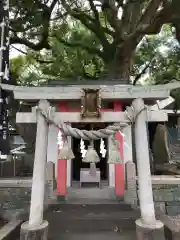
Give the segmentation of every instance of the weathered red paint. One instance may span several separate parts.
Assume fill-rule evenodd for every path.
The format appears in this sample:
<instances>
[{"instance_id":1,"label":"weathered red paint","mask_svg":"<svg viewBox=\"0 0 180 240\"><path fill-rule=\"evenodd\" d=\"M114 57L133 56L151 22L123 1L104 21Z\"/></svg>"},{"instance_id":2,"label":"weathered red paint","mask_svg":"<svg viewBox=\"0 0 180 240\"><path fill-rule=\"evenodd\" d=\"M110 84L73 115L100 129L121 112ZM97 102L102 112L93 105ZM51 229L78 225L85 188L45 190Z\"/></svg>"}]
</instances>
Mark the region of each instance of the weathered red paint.
<instances>
[{"instance_id":1,"label":"weathered red paint","mask_svg":"<svg viewBox=\"0 0 180 240\"><path fill-rule=\"evenodd\" d=\"M59 160L58 158L57 175L57 196L61 196L63 197L67 195L67 160ZM59 110L59 112L68 112L68 107L66 103L60 103L58 104ZM60 151L59 149L58 151Z\"/></svg>"},{"instance_id":2,"label":"weathered red paint","mask_svg":"<svg viewBox=\"0 0 180 240\"><path fill-rule=\"evenodd\" d=\"M115 164L115 192L117 197L122 197L124 194L124 164ZM119 150L122 157L123 158L124 158L123 145L123 138L119 131L116 135L116 139L120 140L119 141ZM122 111L122 103L120 102L114 102L114 111Z\"/></svg>"}]
</instances>

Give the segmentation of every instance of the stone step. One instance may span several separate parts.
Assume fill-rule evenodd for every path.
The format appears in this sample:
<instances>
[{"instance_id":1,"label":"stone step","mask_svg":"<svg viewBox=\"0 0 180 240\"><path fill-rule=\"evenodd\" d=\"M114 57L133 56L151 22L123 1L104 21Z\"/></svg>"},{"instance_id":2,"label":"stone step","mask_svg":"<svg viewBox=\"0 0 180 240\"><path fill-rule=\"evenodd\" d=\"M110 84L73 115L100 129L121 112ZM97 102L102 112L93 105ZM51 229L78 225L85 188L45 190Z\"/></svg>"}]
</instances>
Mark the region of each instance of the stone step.
<instances>
[{"instance_id":1,"label":"stone step","mask_svg":"<svg viewBox=\"0 0 180 240\"><path fill-rule=\"evenodd\" d=\"M105 187L99 188L69 188L68 191L68 200L72 201L76 200L85 199L93 199L97 201L100 200L116 200L116 198L114 188L113 188L106 186Z\"/></svg>"},{"instance_id":2,"label":"stone step","mask_svg":"<svg viewBox=\"0 0 180 240\"><path fill-rule=\"evenodd\" d=\"M105 233L100 232L96 232L98 233L91 232L87 234L85 233L67 233L69 232L63 233L57 233L49 234L49 236L48 240L61 240L59 239L68 240L130 240L135 239L135 231L123 231L119 232L118 229L116 233L116 231L104 232Z\"/></svg>"},{"instance_id":3,"label":"stone step","mask_svg":"<svg viewBox=\"0 0 180 240\"><path fill-rule=\"evenodd\" d=\"M77 199L75 198L73 199L72 197L71 199L67 199L66 202L66 203L71 204L76 204L80 205L78 204L85 205L96 205L107 204L105 205L109 204L107 205L112 204L110 205L114 204L118 205L119 203L120 202L116 199L100 199L88 198L90 199L86 198L81 198Z\"/></svg>"},{"instance_id":4,"label":"stone step","mask_svg":"<svg viewBox=\"0 0 180 240\"><path fill-rule=\"evenodd\" d=\"M72 213L78 214L90 212L96 212L94 213L103 212L111 212L130 211L134 211L129 204L124 203L126 202L120 201L114 201L116 202L108 201L102 201L102 200L98 203L94 202L91 200L89 200L82 204L77 202L71 202L73 203L66 201L68 202L61 203L57 202L54 204L49 205L48 209L50 209L47 211L59 211L63 213L72 215Z\"/></svg>"},{"instance_id":5,"label":"stone step","mask_svg":"<svg viewBox=\"0 0 180 240\"><path fill-rule=\"evenodd\" d=\"M171 159L171 161L180 161L180 154L175 154L177 155L173 155Z\"/></svg>"},{"instance_id":6,"label":"stone step","mask_svg":"<svg viewBox=\"0 0 180 240\"><path fill-rule=\"evenodd\" d=\"M135 230L135 221L136 219L131 218L128 216L124 216L120 218L106 218L105 216L101 218L95 218L69 219L62 219L58 217L47 216L45 217L49 222L49 229L50 233L56 232L63 233L67 232L74 233L78 233L101 232L112 231L116 231L116 229L119 231L130 231Z\"/></svg>"},{"instance_id":7,"label":"stone step","mask_svg":"<svg viewBox=\"0 0 180 240\"><path fill-rule=\"evenodd\" d=\"M135 230L135 220L139 218L139 212L131 209L128 205L124 204L115 204L89 205L67 204L58 204L51 206L45 214L45 218L49 223L49 232L55 232L59 231L59 233L76 233L104 232L124 231L131 230L129 231Z\"/></svg>"}]
</instances>

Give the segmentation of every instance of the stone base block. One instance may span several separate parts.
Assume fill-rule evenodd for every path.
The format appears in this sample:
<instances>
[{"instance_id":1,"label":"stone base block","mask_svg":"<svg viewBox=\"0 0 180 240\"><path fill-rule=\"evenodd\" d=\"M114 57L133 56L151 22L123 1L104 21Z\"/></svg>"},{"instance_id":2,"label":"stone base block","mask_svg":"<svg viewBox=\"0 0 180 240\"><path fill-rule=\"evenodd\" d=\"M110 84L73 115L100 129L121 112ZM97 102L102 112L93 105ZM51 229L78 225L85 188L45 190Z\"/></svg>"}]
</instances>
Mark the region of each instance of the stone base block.
<instances>
[{"instance_id":1,"label":"stone base block","mask_svg":"<svg viewBox=\"0 0 180 240\"><path fill-rule=\"evenodd\" d=\"M136 221L136 234L137 240L165 240L164 231L164 226L162 222L157 220L156 220L155 224L151 226L152 225L147 225L143 223L141 219L140 219Z\"/></svg>"},{"instance_id":2,"label":"stone base block","mask_svg":"<svg viewBox=\"0 0 180 240\"><path fill-rule=\"evenodd\" d=\"M116 196L116 200L120 202L124 201L124 196Z\"/></svg>"},{"instance_id":3,"label":"stone base block","mask_svg":"<svg viewBox=\"0 0 180 240\"><path fill-rule=\"evenodd\" d=\"M66 201L66 196L62 195L57 195L57 199L59 202L63 202Z\"/></svg>"},{"instance_id":4,"label":"stone base block","mask_svg":"<svg viewBox=\"0 0 180 240\"><path fill-rule=\"evenodd\" d=\"M48 238L48 222L46 221L45 220L42 224L36 227L33 227L29 226L29 222L26 222L21 225L20 238L20 240L47 240Z\"/></svg>"}]
</instances>

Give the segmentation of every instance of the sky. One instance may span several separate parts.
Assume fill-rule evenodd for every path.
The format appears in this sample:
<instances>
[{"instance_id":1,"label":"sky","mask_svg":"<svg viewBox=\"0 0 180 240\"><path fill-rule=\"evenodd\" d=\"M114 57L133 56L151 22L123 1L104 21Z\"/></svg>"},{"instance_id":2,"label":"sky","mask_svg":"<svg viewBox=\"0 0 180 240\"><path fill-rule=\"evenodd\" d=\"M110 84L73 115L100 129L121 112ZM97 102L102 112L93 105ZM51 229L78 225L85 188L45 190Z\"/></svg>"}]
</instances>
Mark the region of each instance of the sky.
<instances>
[{"instance_id":1,"label":"sky","mask_svg":"<svg viewBox=\"0 0 180 240\"><path fill-rule=\"evenodd\" d=\"M11 59L18 56L19 55L23 54L22 53L12 47L10 47L10 54L9 52L10 56L9 54L10 59ZM25 47L19 44L17 44L14 46L18 49L24 50L25 48Z\"/></svg>"}]
</instances>

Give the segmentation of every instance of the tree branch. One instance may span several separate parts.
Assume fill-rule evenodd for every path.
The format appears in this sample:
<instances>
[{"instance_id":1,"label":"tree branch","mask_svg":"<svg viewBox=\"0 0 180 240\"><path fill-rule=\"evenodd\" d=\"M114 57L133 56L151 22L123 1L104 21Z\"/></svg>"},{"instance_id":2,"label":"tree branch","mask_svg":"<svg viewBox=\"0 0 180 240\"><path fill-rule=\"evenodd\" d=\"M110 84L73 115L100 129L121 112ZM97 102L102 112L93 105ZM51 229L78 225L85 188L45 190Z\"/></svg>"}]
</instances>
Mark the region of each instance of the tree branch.
<instances>
[{"instance_id":1,"label":"tree branch","mask_svg":"<svg viewBox=\"0 0 180 240\"><path fill-rule=\"evenodd\" d=\"M21 44L27 46L27 47L36 51L38 51L44 48L49 49L50 49L50 46L47 40L47 38L42 38L40 42L39 40L39 43L35 44L30 41L25 39L26 38L20 38L17 36L13 36L12 38L11 36L10 43L11 44Z\"/></svg>"},{"instance_id":2,"label":"tree branch","mask_svg":"<svg viewBox=\"0 0 180 240\"><path fill-rule=\"evenodd\" d=\"M99 14L97 10L95 4L94 6L94 1L92 0L88 0L89 3L92 11L93 11L95 18L96 23L99 25L100 25Z\"/></svg>"},{"instance_id":3,"label":"tree branch","mask_svg":"<svg viewBox=\"0 0 180 240\"><path fill-rule=\"evenodd\" d=\"M129 0L122 6L123 8L123 13L121 23L121 36L122 40L126 34L127 35L131 33L136 30L137 24L141 16L145 0Z\"/></svg>"},{"instance_id":4,"label":"tree branch","mask_svg":"<svg viewBox=\"0 0 180 240\"><path fill-rule=\"evenodd\" d=\"M117 5L118 9L121 7L123 7L124 3L124 1L123 0L119 0L118 3L118 7Z\"/></svg>"},{"instance_id":5,"label":"tree branch","mask_svg":"<svg viewBox=\"0 0 180 240\"><path fill-rule=\"evenodd\" d=\"M40 63L46 63L47 64L55 62L53 61L47 61L40 59L39 59L35 57L35 60ZM28 53L20 49L19 49L12 45L11 47L23 54L27 56L28 54Z\"/></svg>"},{"instance_id":6,"label":"tree branch","mask_svg":"<svg viewBox=\"0 0 180 240\"><path fill-rule=\"evenodd\" d=\"M26 55L27 55L27 52L24 51L15 47L16 46L11 45L11 47L23 54Z\"/></svg>"},{"instance_id":7,"label":"tree branch","mask_svg":"<svg viewBox=\"0 0 180 240\"><path fill-rule=\"evenodd\" d=\"M110 25L115 31L119 32L120 22L121 22L118 18L118 12L119 8L120 7L116 6L116 1L114 0L110 0L112 1L106 0L106 1L104 0L101 7L102 7L102 11L104 12L105 18L107 18L107 20Z\"/></svg>"},{"instance_id":8,"label":"tree branch","mask_svg":"<svg viewBox=\"0 0 180 240\"><path fill-rule=\"evenodd\" d=\"M143 35L147 34L156 34L160 32L162 25L168 23L172 23L175 21L180 20L179 11L180 13L180 8L179 1L175 0L172 0L172 1L165 5L164 4L165 7L160 10L157 10L154 17L152 17L152 21L148 22L150 23L141 20L141 22L133 32L128 35L127 34L124 38L124 41L129 41L133 40L134 43L138 38L142 38ZM150 9L148 8L149 10L147 11L150 11Z\"/></svg>"},{"instance_id":9,"label":"tree branch","mask_svg":"<svg viewBox=\"0 0 180 240\"><path fill-rule=\"evenodd\" d=\"M156 12L156 14L151 22L140 26L137 29L137 33L150 34L155 34L159 33L163 24L172 23L180 20L180 14L179 16L180 8L179 1L175 0L173 0L170 2L165 4L163 8L160 10Z\"/></svg>"},{"instance_id":10,"label":"tree branch","mask_svg":"<svg viewBox=\"0 0 180 240\"><path fill-rule=\"evenodd\" d=\"M72 9L71 8L66 2L66 0L61 0L61 2L66 11L73 17L81 22L85 27L93 32L97 37L100 41L103 47L106 47L110 45L110 44L101 28L100 29L101 25L100 26L97 24L97 20L88 15L82 11L76 8ZM106 28L102 28L105 30L105 29L107 30Z\"/></svg>"},{"instance_id":11,"label":"tree branch","mask_svg":"<svg viewBox=\"0 0 180 240\"><path fill-rule=\"evenodd\" d=\"M95 19L92 19L90 20L92 21L94 20L94 25L95 23L101 32L102 30L102 34L105 32L113 37L115 33L116 32L114 32L109 29L107 28L109 27L103 27L100 22L99 15L98 11L97 10L93 0L88 0L92 11L93 11ZM105 38L105 35L104 36Z\"/></svg>"},{"instance_id":12,"label":"tree branch","mask_svg":"<svg viewBox=\"0 0 180 240\"><path fill-rule=\"evenodd\" d=\"M93 48L81 42L73 42L73 43L65 41L64 39L59 39L61 38L56 37L58 41L68 47L80 47L88 52L88 53L97 55L102 58L103 58L103 52L102 52L98 49L97 48Z\"/></svg>"},{"instance_id":13,"label":"tree branch","mask_svg":"<svg viewBox=\"0 0 180 240\"><path fill-rule=\"evenodd\" d=\"M14 34L13 35L10 39L10 44L22 44L36 51L38 51L44 48L49 49L50 49L50 46L48 42L49 32L49 26L50 22L51 14L58 0L53 0L50 7L38 1L36 1L37 5L43 10L42 17L42 30L41 37L38 43L34 43L24 38L22 38L18 37L17 33L15 33L16 31L14 30Z\"/></svg>"},{"instance_id":14,"label":"tree branch","mask_svg":"<svg viewBox=\"0 0 180 240\"><path fill-rule=\"evenodd\" d=\"M140 79L146 72L146 71L150 66L152 62L152 60L148 63L147 63L140 73L137 74L133 82L133 85L137 85L136 84Z\"/></svg>"},{"instance_id":15,"label":"tree branch","mask_svg":"<svg viewBox=\"0 0 180 240\"><path fill-rule=\"evenodd\" d=\"M173 24L174 28L175 26L176 34L176 38L180 45L180 21L174 21Z\"/></svg>"},{"instance_id":16,"label":"tree branch","mask_svg":"<svg viewBox=\"0 0 180 240\"><path fill-rule=\"evenodd\" d=\"M145 10L142 16L141 17L138 25L141 26L142 24L142 26L146 25L150 25L153 21L156 16L157 10L159 9L160 5L163 1L164 0L151 0Z\"/></svg>"},{"instance_id":17,"label":"tree branch","mask_svg":"<svg viewBox=\"0 0 180 240\"><path fill-rule=\"evenodd\" d=\"M59 1L60 0L53 0L49 8L50 12L52 13L53 10L56 5Z\"/></svg>"}]
</instances>

